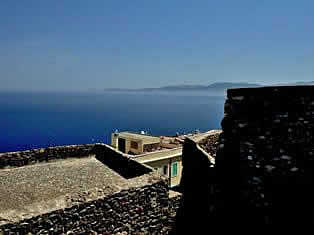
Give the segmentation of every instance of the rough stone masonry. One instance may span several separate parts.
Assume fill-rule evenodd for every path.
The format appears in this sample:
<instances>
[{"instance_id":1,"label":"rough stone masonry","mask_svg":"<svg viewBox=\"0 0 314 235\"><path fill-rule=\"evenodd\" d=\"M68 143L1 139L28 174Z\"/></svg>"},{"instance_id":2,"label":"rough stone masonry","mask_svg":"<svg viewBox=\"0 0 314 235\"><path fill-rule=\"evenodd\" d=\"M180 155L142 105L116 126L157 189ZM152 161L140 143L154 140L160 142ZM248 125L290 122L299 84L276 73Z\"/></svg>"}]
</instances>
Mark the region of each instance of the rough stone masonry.
<instances>
[{"instance_id":1,"label":"rough stone masonry","mask_svg":"<svg viewBox=\"0 0 314 235\"><path fill-rule=\"evenodd\" d=\"M264 231L271 232L277 231L290 233L297 230L301 235L303 230L307 229L313 232L314 218L313 192L314 186L314 86L295 86L293 87L272 87L233 89L228 90L225 106L225 116L221 123L223 131L219 138L218 148L214 167L201 150L197 143L187 140L183 149L183 195L184 201L182 217L179 221L177 227L183 231L191 227L207 232L217 229L221 231L229 229L235 231L257 233ZM199 181L202 176L207 179ZM188 226L186 221L191 221Z\"/></svg>"},{"instance_id":2,"label":"rough stone masonry","mask_svg":"<svg viewBox=\"0 0 314 235\"><path fill-rule=\"evenodd\" d=\"M0 169L14 167L18 167L45 162L56 160L60 160L68 158L83 158L87 156L94 155L93 151L95 144L86 144L84 145L78 145L58 146L45 148L35 149L23 151L3 153L0 153Z\"/></svg>"},{"instance_id":3,"label":"rough stone masonry","mask_svg":"<svg viewBox=\"0 0 314 235\"><path fill-rule=\"evenodd\" d=\"M239 227L248 223L248 227L273 228L289 231L293 229L312 228L313 222L313 196L314 145L313 141L314 129L314 87L310 86L294 87L270 87L251 89L232 89L228 91L228 98L225 105L225 116L222 122L223 133L220 140L220 149L217 156L216 162L218 182L222 185L221 189L225 205L229 211L226 221L236 222Z\"/></svg>"},{"instance_id":4,"label":"rough stone masonry","mask_svg":"<svg viewBox=\"0 0 314 235\"><path fill-rule=\"evenodd\" d=\"M5 168L0 170L0 220L0 234L111 234L166 234L171 230L180 200L180 195L175 195L169 198L168 184L164 178L150 168L131 159L117 156L114 149L109 149L100 144L91 149L87 146L80 146L62 147L18 153L12 153L0 155L5 158ZM23 161L22 156L28 152L35 161L44 153L51 153L47 159L39 164L33 164ZM17 159L18 165L12 165L10 159ZM90 153L96 154L96 158L90 155ZM79 154L77 159L75 153Z\"/></svg>"}]
</instances>

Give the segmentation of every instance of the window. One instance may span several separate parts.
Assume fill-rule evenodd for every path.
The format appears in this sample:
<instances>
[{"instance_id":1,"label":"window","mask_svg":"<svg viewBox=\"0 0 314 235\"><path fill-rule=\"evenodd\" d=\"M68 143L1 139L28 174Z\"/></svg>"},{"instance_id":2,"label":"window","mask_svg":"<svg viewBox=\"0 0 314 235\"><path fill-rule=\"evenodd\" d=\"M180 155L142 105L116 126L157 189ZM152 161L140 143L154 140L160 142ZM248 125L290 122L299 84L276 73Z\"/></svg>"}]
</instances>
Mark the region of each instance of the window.
<instances>
[{"instance_id":1,"label":"window","mask_svg":"<svg viewBox=\"0 0 314 235\"><path fill-rule=\"evenodd\" d=\"M136 149L138 149L138 143L134 141L131 141L131 148Z\"/></svg>"},{"instance_id":2,"label":"window","mask_svg":"<svg viewBox=\"0 0 314 235\"><path fill-rule=\"evenodd\" d=\"M177 176L178 172L178 162L174 162L173 164L172 162L172 168L171 175L172 177Z\"/></svg>"},{"instance_id":3,"label":"window","mask_svg":"<svg viewBox=\"0 0 314 235\"><path fill-rule=\"evenodd\" d=\"M168 165L164 165L166 166L163 166L163 173L164 175L168 175Z\"/></svg>"}]
</instances>

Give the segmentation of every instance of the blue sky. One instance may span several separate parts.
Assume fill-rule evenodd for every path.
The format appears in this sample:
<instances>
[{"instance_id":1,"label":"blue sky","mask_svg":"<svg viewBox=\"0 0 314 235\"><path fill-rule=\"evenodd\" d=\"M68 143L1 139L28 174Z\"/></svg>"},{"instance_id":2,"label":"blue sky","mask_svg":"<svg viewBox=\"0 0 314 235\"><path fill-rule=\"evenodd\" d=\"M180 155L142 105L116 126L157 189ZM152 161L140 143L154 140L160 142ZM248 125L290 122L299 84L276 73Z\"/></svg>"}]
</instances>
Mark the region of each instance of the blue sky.
<instances>
[{"instance_id":1,"label":"blue sky","mask_svg":"<svg viewBox=\"0 0 314 235\"><path fill-rule=\"evenodd\" d=\"M241 0L199 1L175 0L143 1L101 0L85 1L79 0L53 1L26 0L1 0L0 5L0 90L78 90L99 89L115 87L128 88L155 87L178 84L209 84L215 82L255 82L264 84L314 80L314 1L310 0Z\"/></svg>"}]
</instances>

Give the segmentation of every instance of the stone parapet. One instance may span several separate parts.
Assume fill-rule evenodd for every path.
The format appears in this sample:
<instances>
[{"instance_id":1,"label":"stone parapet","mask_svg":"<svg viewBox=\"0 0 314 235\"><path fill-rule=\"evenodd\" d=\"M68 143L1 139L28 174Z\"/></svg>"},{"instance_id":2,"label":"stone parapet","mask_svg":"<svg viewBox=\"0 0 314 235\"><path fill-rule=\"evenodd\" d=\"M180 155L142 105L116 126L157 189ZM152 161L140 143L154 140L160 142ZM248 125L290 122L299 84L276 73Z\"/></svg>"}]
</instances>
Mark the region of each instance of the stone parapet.
<instances>
[{"instance_id":1,"label":"stone parapet","mask_svg":"<svg viewBox=\"0 0 314 235\"><path fill-rule=\"evenodd\" d=\"M136 234L165 234L171 230L172 223L174 223L174 217L173 212L177 209L173 206L169 206L167 184L163 181L154 184L122 191L118 193L96 200L76 205L72 207L55 211L25 220L18 223L0 226L0 233L7 234ZM180 199L171 199L175 202Z\"/></svg>"},{"instance_id":2,"label":"stone parapet","mask_svg":"<svg viewBox=\"0 0 314 235\"><path fill-rule=\"evenodd\" d=\"M87 144L83 145L78 145L60 146L44 148L36 149L29 150L16 152L0 153L0 169L11 167L17 167L44 162L69 158L75 158L86 157L94 154L93 152L94 144Z\"/></svg>"},{"instance_id":3,"label":"stone parapet","mask_svg":"<svg viewBox=\"0 0 314 235\"><path fill-rule=\"evenodd\" d=\"M101 169L112 173L107 172L111 177L105 177L101 179L95 175L95 179L105 183L100 184L107 188L112 188L112 190L102 191L101 196L89 194L93 190L85 192L90 196L85 199L79 197L74 203L69 204L70 206L64 207L14 222L6 221L0 227L0 234L107 234L168 234L172 229L174 223L177 210L181 202L181 195L173 192L170 199L169 194L167 180L162 177L150 168L137 162L127 156L123 156L110 146L98 144L92 148L96 158L90 158L82 159L93 165L98 166L97 173ZM95 163L97 159L107 167L102 168ZM77 195L73 192L70 196L75 200ZM8 170L13 171L20 170L23 168L16 168ZM54 162L61 165L65 161ZM32 168L35 166L26 166L25 168ZM50 179L55 179L52 175ZM86 164L81 167L87 167ZM87 188L87 186L81 185L83 187Z\"/></svg>"}]
</instances>

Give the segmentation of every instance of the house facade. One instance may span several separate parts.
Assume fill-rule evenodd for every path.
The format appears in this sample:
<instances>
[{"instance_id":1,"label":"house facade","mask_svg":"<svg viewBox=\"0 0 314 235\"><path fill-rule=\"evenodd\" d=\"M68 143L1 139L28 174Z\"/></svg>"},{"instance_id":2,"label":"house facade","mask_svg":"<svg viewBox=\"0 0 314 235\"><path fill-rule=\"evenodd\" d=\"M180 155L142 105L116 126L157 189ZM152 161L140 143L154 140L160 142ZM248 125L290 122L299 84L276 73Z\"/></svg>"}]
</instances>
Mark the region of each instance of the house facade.
<instances>
[{"instance_id":1,"label":"house facade","mask_svg":"<svg viewBox=\"0 0 314 235\"><path fill-rule=\"evenodd\" d=\"M141 154L145 152L150 152L156 149L160 146L160 138L143 134L134 133L130 132L120 132L118 133L113 133L112 136L111 143L112 141L112 146L122 152L125 153L133 155L137 154Z\"/></svg>"},{"instance_id":2,"label":"house facade","mask_svg":"<svg viewBox=\"0 0 314 235\"><path fill-rule=\"evenodd\" d=\"M162 175L166 176L168 179L168 183L170 187L175 187L179 185L180 183L182 172L182 147L177 147L179 148L161 150L134 156L133 159L140 163L145 164L153 168L157 171Z\"/></svg>"},{"instance_id":3,"label":"house facade","mask_svg":"<svg viewBox=\"0 0 314 235\"><path fill-rule=\"evenodd\" d=\"M117 132L112 134L112 146L124 154L124 156L129 157L142 164L147 165L157 171L162 175L168 178L169 187L174 187L179 186L182 174L182 152L184 139L187 137L193 139L203 138L203 137L208 135L212 132L197 133L193 133L185 135L170 137L163 136L157 137L144 134L129 132Z\"/></svg>"},{"instance_id":4,"label":"house facade","mask_svg":"<svg viewBox=\"0 0 314 235\"><path fill-rule=\"evenodd\" d=\"M129 155L129 157L135 160L140 163L145 164L149 166L168 178L168 182L170 187L174 187L179 185L180 183L182 171L182 142L177 141L173 136L173 138L167 137L156 137L148 135L129 132L121 132L117 133L112 133L112 146L119 151Z\"/></svg>"}]
</instances>

